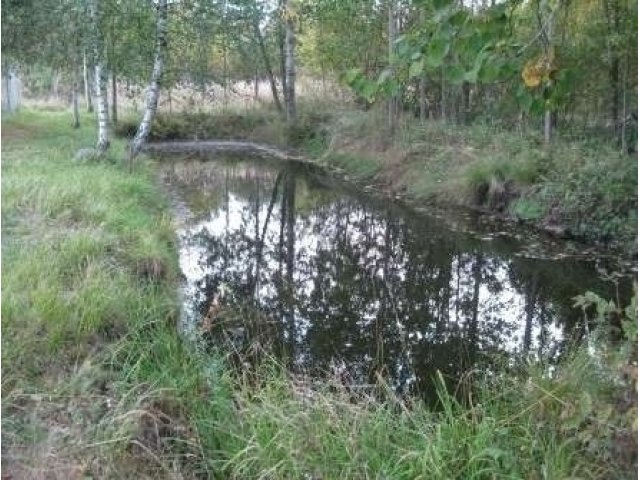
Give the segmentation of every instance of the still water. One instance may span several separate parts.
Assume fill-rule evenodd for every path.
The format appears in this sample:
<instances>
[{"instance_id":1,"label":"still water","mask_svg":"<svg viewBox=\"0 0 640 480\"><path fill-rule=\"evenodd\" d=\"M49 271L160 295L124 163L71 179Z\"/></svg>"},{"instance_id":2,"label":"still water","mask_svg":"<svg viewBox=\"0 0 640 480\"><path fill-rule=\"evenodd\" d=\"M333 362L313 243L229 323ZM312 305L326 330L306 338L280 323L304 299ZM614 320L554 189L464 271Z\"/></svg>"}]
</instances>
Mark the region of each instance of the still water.
<instances>
[{"instance_id":1,"label":"still water","mask_svg":"<svg viewBox=\"0 0 640 480\"><path fill-rule=\"evenodd\" d=\"M490 368L496 359L557 358L570 342L584 338L590 330L581 311L573 307L573 297L588 290L625 302L629 295L630 279L619 276L615 282L600 277L606 262L566 254L566 248L519 231L504 231L505 226L483 225L474 215L414 211L360 194L306 166L255 159L173 159L162 163L162 176L174 198L179 217L180 263L185 277L183 331L200 336L204 331L215 344L246 354L257 346L276 355L294 371L314 376L337 370L354 384L367 385L382 377L398 394L415 393L430 396L433 376L438 370L452 386L471 368Z\"/></svg>"}]
</instances>

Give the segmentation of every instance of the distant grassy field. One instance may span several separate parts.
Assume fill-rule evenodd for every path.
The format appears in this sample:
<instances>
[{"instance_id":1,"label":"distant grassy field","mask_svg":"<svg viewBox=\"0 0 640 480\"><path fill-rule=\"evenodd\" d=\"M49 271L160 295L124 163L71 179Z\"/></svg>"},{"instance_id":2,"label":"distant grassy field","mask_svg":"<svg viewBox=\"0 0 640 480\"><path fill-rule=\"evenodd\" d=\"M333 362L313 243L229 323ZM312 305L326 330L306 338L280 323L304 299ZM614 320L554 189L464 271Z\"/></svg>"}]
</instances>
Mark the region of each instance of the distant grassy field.
<instances>
[{"instance_id":1,"label":"distant grassy field","mask_svg":"<svg viewBox=\"0 0 640 480\"><path fill-rule=\"evenodd\" d=\"M524 366L512 375L487 377L475 372L480 388L461 403L445 390L440 391L442 408L435 413L416 401L397 399L380 384L382 400L356 399L330 377L321 387L292 376L267 358L262 368L245 376L232 375L222 352L207 354L179 338L175 325L179 313L177 247L167 201L154 179L152 163L142 159L131 176L122 162L124 143L116 140L111 157L102 163L73 161L75 150L93 144L93 125L87 116L80 130L72 130L69 112L54 110L45 112L25 111L2 122L2 467L13 478L237 478L309 479L394 478L479 479L634 478L636 466L637 405L635 401L637 374L629 364L637 338L614 348L581 349L554 368ZM627 332L637 329L637 309L628 310Z\"/></svg>"}]
</instances>

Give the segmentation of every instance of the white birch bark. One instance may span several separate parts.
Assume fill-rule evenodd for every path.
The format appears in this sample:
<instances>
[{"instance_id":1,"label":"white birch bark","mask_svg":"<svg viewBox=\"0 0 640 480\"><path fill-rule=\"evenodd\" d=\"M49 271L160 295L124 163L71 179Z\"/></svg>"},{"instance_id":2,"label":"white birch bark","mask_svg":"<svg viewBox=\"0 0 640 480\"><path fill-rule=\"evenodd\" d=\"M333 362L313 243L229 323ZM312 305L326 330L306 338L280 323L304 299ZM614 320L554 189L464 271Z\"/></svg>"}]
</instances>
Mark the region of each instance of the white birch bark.
<instances>
[{"instance_id":1,"label":"white birch bark","mask_svg":"<svg viewBox=\"0 0 640 480\"><path fill-rule=\"evenodd\" d=\"M283 0L283 13L285 16L285 43L284 47L285 53L285 75L286 81L284 91L287 122L290 127L296 124L295 84L295 38L293 20L289 7L289 0Z\"/></svg>"},{"instance_id":2,"label":"white birch bark","mask_svg":"<svg viewBox=\"0 0 640 480\"><path fill-rule=\"evenodd\" d=\"M103 53L103 40L100 26L99 11L99 4L100 0L91 0L89 3L89 10L93 31L93 50L95 70L95 89L98 131L96 148L99 154L106 152L110 144L109 140L108 121L107 92L105 75L103 63L104 62Z\"/></svg>"},{"instance_id":3,"label":"white birch bark","mask_svg":"<svg viewBox=\"0 0 640 480\"><path fill-rule=\"evenodd\" d=\"M138 155L147 139L149 135L153 119L157 109L160 87L160 82L164 68L164 60L167 44L167 0L159 0L157 6L156 29L156 39L154 64L151 78L147 93L144 114L136 134L130 145L130 163Z\"/></svg>"}]
</instances>

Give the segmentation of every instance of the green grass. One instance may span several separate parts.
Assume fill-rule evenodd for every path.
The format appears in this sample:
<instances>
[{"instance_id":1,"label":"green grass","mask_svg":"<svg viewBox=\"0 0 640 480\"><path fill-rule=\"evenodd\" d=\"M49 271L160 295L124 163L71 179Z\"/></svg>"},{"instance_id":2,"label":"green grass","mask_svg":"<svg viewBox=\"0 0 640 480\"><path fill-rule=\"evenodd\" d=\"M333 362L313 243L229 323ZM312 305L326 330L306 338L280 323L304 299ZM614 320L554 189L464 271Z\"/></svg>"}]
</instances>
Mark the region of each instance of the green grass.
<instances>
[{"instance_id":1,"label":"green grass","mask_svg":"<svg viewBox=\"0 0 640 480\"><path fill-rule=\"evenodd\" d=\"M61 478L433 478L437 479L552 478L632 478L636 451L626 443L635 438L637 407L615 408L636 383L621 376L620 363L606 362L583 351L552 370L527 366L520 373L477 377L478 388L460 404L452 393L440 389L442 409L434 412L416 400L400 401L380 384L377 399L357 398L331 378L319 383L293 377L269 358L257 371L234 374L224 360L224 352L209 354L179 338L175 324L179 313L177 251L167 200L154 179L152 163L140 161L131 176L122 162L124 143L116 141L108 163L76 163L73 152L94 142L91 120L83 117L83 129L71 130L69 112L24 112L2 122L2 168L2 398L3 468L18 478L32 478L53 472ZM360 175L372 175L376 169L354 168ZM349 156L338 161L353 163Z\"/></svg>"},{"instance_id":2,"label":"green grass","mask_svg":"<svg viewBox=\"0 0 640 480\"><path fill-rule=\"evenodd\" d=\"M205 385L201 365L190 350L184 348L175 331L179 308L177 294L178 270L175 237L166 199L155 183L150 164L142 161L131 176L118 159L123 158L124 143L115 142L109 163L77 163L72 159L78 147L90 147L94 139L91 119L87 116L80 131L71 130L68 112L41 113L25 111L2 123L2 166L2 258L5 273L2 277L3 446L10 450L3 460L14 472L39 471L52 463L63 469L95 470L86 459L103 464L96 476L127 476L127 468L151 475L163 468L149 452L138 455L147 467L141 468L130 456L131 441L144 434L143 419L159 408L164 398L193 399L195 385ZM165 413L175 423L187 422L192 410ZM67 433L52 437L51 432L61 429ZM176 427L175 436L188 435ZM37 438L23 432L42 432ZM69 418L68 412L85 419ZM121 437L113 432L129 432Z\"/></svg>"},{"instance_id":3,"label":"green grass","mask_svg":"<svg viewBox=\"0 0 640 480\"><path fill-rule=\"evenodd\" d=\"M542 367L525 368L523 376L479 377L475 379L481 387L470 394L463 405L444 389L440 389L441 411L433 412L417 401L400 401L381 384L379 393L383 400L363 397L354 402L353 395L337 381L314 385L288 378L276 364L261 377L262 388L257 391L253 385L239 386L236 401L239 418L226 445L228 456L222 470L231 478L384 478L404 479L425 478L443 479L540 478L632 478L634 460L614 455L610 444L621 429L633 436L630 426L634 413L619 415L606 408L615 398L610 382L614 374L583 353L567 360L553 377Z\"/></svg>"}]
</instances>

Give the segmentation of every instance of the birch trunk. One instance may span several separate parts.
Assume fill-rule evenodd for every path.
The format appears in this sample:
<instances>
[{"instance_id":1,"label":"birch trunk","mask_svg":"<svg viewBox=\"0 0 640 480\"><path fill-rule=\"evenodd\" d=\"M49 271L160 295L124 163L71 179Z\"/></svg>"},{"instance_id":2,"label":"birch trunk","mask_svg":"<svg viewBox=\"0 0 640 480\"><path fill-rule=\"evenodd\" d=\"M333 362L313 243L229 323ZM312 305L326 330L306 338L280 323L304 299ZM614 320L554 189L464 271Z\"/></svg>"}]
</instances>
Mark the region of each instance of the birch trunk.
<instances>
[{"instance_id":1,"label":"birch trunk","mask_svg":"<svg viewBox=\"0 0 640 480\"><path fill-rule=\"evenodd\" d=\"M167 46L167 0L159 0L157 7L155 56L153 70L147 94L145 107L143 117L136 134L130 145L130 168L132 168L133 159L137 156L147 139L150 132L152 122L156 112L159 97L160 83L164 68L164 59Z\"/></svg>"},{"instance_id":2,"label":"birch trunk","mask_svg":"<svg viewBox=\"0 0 640 480\"><path fill-rule=\"evenodd\" d=\"M92 113L94 109L93 108L89 75L89 70L87 64L87 58L86 51L83 55L83 73L84 93L87 111L87 112Z\"/></svg>"},{"instance_id":3,"label":"birch trunk","mask_svg":"<svg viewBox=\"0 0 640 480\"><path fill-rule=\"evenodd\" d=\"M97 110L98 136L96 148L99 153L104 153L109 147L108 117L107 98L107 92L105 74L103 64L103 42L99 16L99 0L91 0L89 4L90 16L94 32L93 43L93 49L95 69L96 106Z\"/></svg>"},{"instance_id":4,"label":"birch trunk","mask_svg":"<svg viewBox=\"0 0 640 480\"><path fill-rule=\"evenodd\" d=\"M112 122L114 126L117 124L118 113L117 112L117 78L114 70L112 73Z\"/></svg>"},{"instance_id":5,"label":"birch trunk","mask_svg":"<svg viewBox=\"0 0 640 480\"><path fill-rule=\"evenodd\" d=\"M102 153L108 149L110 144L109 138L108 119L107 90L103 66L101 60L97 62L96 61L95 70L96 103L98 122L98 133L97 150Z\"/></svg>"},{"instance_id":6,"label":"birch trunk","mask_svg":"<svg viewBox=\"0 0 640 480\"><path fill-rule=\"evenodd\" d=\"M289 4L288 0L283 1L285 20L285 73L286 83L284 88L286 113L287 122L290 127L295 126L296 122L295 87L295 39L292 15L288 10Z\"/></svg>"}]
</instances>

